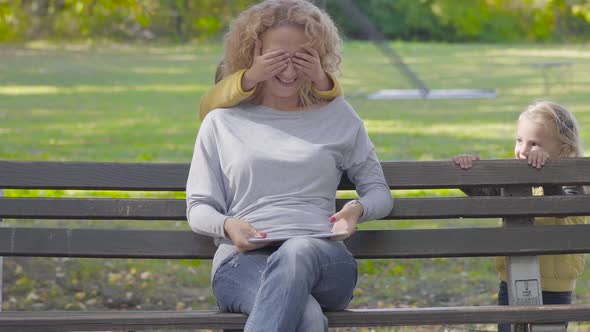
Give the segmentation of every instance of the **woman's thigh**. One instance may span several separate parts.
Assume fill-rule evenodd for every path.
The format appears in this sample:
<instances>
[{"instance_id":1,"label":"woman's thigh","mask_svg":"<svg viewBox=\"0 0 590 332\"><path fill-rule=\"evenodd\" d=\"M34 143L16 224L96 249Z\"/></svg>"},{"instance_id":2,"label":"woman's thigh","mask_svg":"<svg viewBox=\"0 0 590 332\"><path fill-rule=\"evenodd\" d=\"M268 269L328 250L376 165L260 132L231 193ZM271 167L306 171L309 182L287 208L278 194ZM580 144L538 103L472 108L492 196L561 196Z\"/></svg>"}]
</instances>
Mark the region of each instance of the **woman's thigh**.
<instances>
[{"instance_id":1,"label":"woman's thigh","mask_svg":"<svg viewBox=\"0 0 590 332\"><path fill-rule=\"evenodd\" d=\"M353 257L346 249L342 243L344 252L338 254L339 259L330 264L326 264L321 271L319 281L312 290L312 295L317 300L324 310L333 311L344 310L353 298L353 293L357 283L358 273L357 265L356 261Z\"/></svg>"},{"instance_id":2,"label":"woman's thigh","mask_svg":"<svg viewBox=\"0 0 590 332\"><path fill-rule=\"evenodd\" d=\"M357 264L354 258L342 242L322 239L304 238L287 240L273 255L272 259L281 255L287 264L308 266L308 269L294 269L290 273L294 278L301 279L304 275L311 279L311 294L318 302L324 310L341 310L345 308L352 298L353 291L357 281Z\"/></svg>"},{"instance_id":3,"label":"woman's thigh","mask_svg":"<svg viewBox=\"0 0 590 332\"><path fill-rule=\"evenodd\" d=\"M264 248L244 253L237 253L228 259L220 265L215 273L212 284L212 289L218 305L223 311L249 314L252 309L256 295L260 286L260 278L262 273L266 267L268 258L275 248Z\"/></svg>"},{"instance_id":4,"label":"woman's thigh","mask_svg":"<svg viewBox=\"0 0 590 332\"><path fill-rule=\"evenodd\" d=\"M213 279L213 291L219 307L224 311L250 314L260 286L261 276L267 268L270 256L278 258L289 265L287 275L297 279L304 278L314 279L311 294L319 303L324 310L343 310L352 299L353 291L357 281L357 265L355 260L342 242L318 239L299 238L289 240L282 244L279 248L273 247L261 249L245 253L237 253L220 265ZM304 271L297 269L291 270L295 264L313 266L310 271ZM289 280L282 279L280 284L272 287L284 287L290 284Z\"/></svg>"}]
</instances>

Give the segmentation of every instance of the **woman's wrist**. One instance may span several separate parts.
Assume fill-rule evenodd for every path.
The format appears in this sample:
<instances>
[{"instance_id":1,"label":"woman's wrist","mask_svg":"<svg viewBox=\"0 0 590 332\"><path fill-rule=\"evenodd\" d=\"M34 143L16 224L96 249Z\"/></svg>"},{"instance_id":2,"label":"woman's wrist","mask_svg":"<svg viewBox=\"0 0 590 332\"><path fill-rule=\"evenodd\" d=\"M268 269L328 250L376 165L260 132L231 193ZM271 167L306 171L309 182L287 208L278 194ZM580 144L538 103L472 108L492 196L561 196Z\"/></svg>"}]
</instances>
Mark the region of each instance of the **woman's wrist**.
<instances>
[{"instance_id":1,"label":"woman's wrist","mask_svg":"<svg viewBox=\"0 0 590 332\"><path fill-rule=\"evenodd\" d=\"M229 217L225 219L223 227L225 234L227 238L231 239L229 229L231 226L231 224L235 223L236 219L232 217Z\"/></svg>"},{"instance_id":2,"label":"woman's wrist","mask_svg":"<svg viewBox=\"0 0 590 332\"><path fill-rule=\"evenodd\" d=\"M355 209L357 212L358 210L358 215L359 219L363 214L364 212L364 208L358 199L355 199L348 202L344 205L344 208L348 208Z\"/></svg>"}]
</instances>

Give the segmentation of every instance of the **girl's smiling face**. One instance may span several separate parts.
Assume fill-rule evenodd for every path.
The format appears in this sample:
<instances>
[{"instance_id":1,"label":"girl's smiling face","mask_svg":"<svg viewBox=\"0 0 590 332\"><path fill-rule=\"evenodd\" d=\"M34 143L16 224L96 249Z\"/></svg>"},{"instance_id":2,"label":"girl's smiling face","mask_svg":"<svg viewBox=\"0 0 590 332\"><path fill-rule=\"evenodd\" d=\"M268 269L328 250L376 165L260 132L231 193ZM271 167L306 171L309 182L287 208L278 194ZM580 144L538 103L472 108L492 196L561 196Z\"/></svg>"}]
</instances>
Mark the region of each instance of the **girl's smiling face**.
<instances>
[{"instance_id":1,"label":"girl's smiling face","mask_svg":"<svg viewBox=\"0 0 590 332\"><path fill-rule=\"evenodd\" d=\"M514 155L516 159L526 159L532 149L542 149L548 153L551 159L559 159L562 155L563 146L559 139L553 136L547 127L530 119L525 116L521 116L517 123L516 142L515 141Z\"/></svg>"}]
</instances>

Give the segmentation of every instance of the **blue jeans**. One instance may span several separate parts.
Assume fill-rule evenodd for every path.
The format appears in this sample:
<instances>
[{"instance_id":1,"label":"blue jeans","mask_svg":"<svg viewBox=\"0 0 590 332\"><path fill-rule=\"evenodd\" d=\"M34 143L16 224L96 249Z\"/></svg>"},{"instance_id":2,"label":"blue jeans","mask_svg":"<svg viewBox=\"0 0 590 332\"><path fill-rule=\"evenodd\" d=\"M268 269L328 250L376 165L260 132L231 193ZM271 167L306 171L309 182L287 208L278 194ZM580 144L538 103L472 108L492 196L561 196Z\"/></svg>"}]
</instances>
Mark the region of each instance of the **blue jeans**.
<instances>
[{"instance_id":1,"label":"blue jeans","mask_svg":"<svg viewBox=\"0 0 590 332\"><path fill-rule=\"evenodd\" d=\"M567 304L572 304L572 292L560 292L542 291L542 300L544 305ZM509 305L508 296L508 291L507 282L501 281L499 286L498 297L498 305ZM510 332L510 324L498 324L498 332Z\"/></svg>"},{"instance_id":2,"label":"blue jeans","mask_svg":"<svg viewBox=\"0 0 590 332\"><path fill-rule=\"evenodd\" d=\"M237 253L221 264L215 274L212 283L213 291L220 309L229 312L249 314L244 331L304 331L308 332L321 331L328 331L327 319L321 310L335 311L344 310L351 300L357 280L357 264L353 257L342 242L322 239L302 238L295 238L286 241L278 247L268 247L244 253Z\"/></svg>"}]
</instances>

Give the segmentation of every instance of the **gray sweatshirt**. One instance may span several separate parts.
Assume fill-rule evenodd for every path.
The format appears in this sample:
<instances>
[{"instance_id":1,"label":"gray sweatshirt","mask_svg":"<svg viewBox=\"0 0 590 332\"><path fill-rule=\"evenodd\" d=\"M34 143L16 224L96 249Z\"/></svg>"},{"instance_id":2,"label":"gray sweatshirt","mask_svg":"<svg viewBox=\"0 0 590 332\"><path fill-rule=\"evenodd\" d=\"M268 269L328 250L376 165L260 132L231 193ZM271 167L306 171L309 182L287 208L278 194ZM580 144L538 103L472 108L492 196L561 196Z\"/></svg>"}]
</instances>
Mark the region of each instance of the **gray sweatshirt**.
<instances>
[{"instance_id":1,"label":"gray sweatshirt","mask_svg":"<svg viewBox=\"0 0 590 332\"><path fill-rule=\"evenodd\" d=\"M201 125L196 141L186 188L187 200L187 216L190 227L197 233L214 237L218 248L213 261L212 277L221 262L238 250L224 232L224 221L231 216L250 222L257 231L267 232L268 236L299 235L330 231L332 226L328 219L335 211L335 194L342 175L345 172L356 186L364 210L361 222L385 217L393 208L393 199L387 185L373 146L359 117L342 96L329 103L316 109L301 111L282 111L247 103L228 109L216 109L208 114Z\"/></svg>"}]
</instances>

